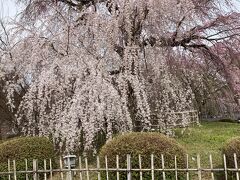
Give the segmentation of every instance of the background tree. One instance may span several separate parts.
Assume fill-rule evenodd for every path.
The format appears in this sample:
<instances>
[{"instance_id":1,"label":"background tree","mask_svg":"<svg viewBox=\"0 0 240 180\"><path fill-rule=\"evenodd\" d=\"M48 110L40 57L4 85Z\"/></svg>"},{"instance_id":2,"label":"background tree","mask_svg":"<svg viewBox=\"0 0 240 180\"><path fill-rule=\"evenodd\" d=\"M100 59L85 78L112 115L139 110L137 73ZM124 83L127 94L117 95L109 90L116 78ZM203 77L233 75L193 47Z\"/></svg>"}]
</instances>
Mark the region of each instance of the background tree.
<instances>
[{"instance_id":1,"label":"background tree","mask_svg":"<svg viewBox=\"0 0 240 180\"><path fill-rule=\"evenodd\" d=\"M12 132L11 130L15 125L15 118L14 114L16 113L17 107L21 101L21 97L24 95L26 86L24 87L23 83L18 81L19 80L18 75L15 70L17 69L11 68L13 64L9 64L9 59L11 63L12 57L12 55L10 50L11 48L10 36L8 31L8 27L4 21L0 19L0 74L0 115L1 113L0 122L0 139L9 137L17 135L16 134L16 132ZM18 86L18 88L17 88L11 92L6 89L8 86L10 82L16 86ZM10 108L8 99L13 98L15 103L15 107Z\"/></svg>"}]
</instances>

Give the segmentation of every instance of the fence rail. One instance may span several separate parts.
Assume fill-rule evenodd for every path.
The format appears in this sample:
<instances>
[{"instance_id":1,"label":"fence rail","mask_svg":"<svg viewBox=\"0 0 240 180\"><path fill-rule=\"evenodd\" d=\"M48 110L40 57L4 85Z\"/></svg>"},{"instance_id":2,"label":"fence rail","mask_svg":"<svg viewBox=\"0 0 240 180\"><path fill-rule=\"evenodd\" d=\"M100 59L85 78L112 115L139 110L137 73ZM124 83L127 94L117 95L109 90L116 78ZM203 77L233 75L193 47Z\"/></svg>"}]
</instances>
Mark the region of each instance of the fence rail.
<instances>
[{"instance_id":1,"label":"fence rail","mask_svg":"<svg viewBox=\"0 0 240 180\"><path fill-rule=\"evenodd\" d=\"M164 119L165 118L161 117L157 114L152 114L151 117L150 121L151 123L151 130L156 131L161 131L162 128L166 126L173 127L187 127L193 124L195 124L199 125L199 114L197 110L188 110L190 111L175 112L167 113L165 114L169 116L173 119L176 119L171 123L167 124ZM138 120L135 120L134 128L136 131L140 131L143 129L142 122Z\"/></svg>"},{"instance_id":2,"label":"fence rail","mask_svg":"<svg viewBox=\"0 0 240 180\"><path fill-rule=\"evenodd\" d=\"M80 158L74 159L68 158L63 162L61 157L58 164L59 168L54 169L53 166L52 160L34 160L31 161L25 160L25 169L19 169L15 160L8 160L7 164L8 170L7 172L0 172L0 179L13 180L21 179L31 180L29 179L38 180L85 180L102 180L100 179L108 180L120 180L123 176L123 171L126 180L135 180L137 177L133 178L133 174L137 173L140 180L143 180L144 176L144 173L149 172L148 176L149 180L160 180L156 177L156 173L161 174L161 179L168 180L167 173L171 172L175 180L178 180L180 174L187 180L193 179L204 180L214 180L218 178L220 173L221 180L223 179L227 180L230 179L234 179L239 180L240 169L238 165L237 159L237 155L233 153L233 157L234 167L227 167L227 162L226 157L227 156L223 155L223 163L222 167L214 167L212 155L208 155L209 162L209 166L206 168L201 166L201 160L200 155L197 155L196 162L195 166L190 163L189 159L189 155L186 155L186 168L178 167L178 161L175 155L173 160L172 168L166 167L167 162L164 159L164 155L161 155L161 168L155 166L156 160L154 155L149 156L149 160L150 162L149 167L143 167L143 159L141 155L138 156L138 167L132 167L132 157L129 155L126 156L126 163L124 168L120 166L120 157L116 155L115 162L116 160L115 167L110 167L108 161L111 160L107 157L105 157L104 162L100 163L99 157L96 157L96 161L89 163L88 158L78 157ZM37 165L41 161L42 163L42 169ZM114 178L111 176L114 172ZM216 173L219 173L217 178ZM21 178L18 177L21 173ZM78 161L78 164L75 162Z\"/></svg>"}]
</instances>

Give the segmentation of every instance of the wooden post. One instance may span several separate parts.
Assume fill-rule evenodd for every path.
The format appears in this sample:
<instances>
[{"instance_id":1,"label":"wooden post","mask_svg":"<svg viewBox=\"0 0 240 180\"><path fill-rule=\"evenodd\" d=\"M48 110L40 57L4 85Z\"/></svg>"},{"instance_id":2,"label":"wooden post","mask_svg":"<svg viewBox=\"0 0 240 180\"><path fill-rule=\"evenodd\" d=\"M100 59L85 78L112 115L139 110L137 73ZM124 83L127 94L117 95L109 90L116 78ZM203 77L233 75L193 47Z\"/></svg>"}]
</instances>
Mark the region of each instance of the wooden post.
<instances>
[{"instance_id":1,"label":"wooden post","mask_svg":"<svg viewBox=\"0 0 240 180\"><path fill-rule=\"evenodd\" d=\"M9 158L8 161L8 173L9 171L8 179L11 180L11 163Z\"/></svg>"},{"instance_id":2,"label":"wooden post","mask_svg":"<svg viewBox=\"0 0 240 180\"><path fill-rule=\"evenodd\" d=\"M238 166L236 153L234 153L234 161L236 172L236 180L239 180L239 173Z\"/></svg>"},{"instance_id":3,"label":"wooden post","mask_svg":"<svg viewBox=\"0 0 240 180\"><path fill-rule=\"evenodd\" d=\"M33 159L33 180L37 180L37 160L35 159Z\"/></svg>"},{"instance_id":4,"label":"wooden post","mask_svg":"<svg viewBox=\"0 0 240 180\"><path fill-rule=\"evenodd\" d=\"M228 180L227 168L226 159L225 153L223 156L224 166L225 180Z\"/></svg>"},{"instance_id":5,"label":"wooden post","mask_svg":"<svg viewBox=\"0 0 240 180\"><path fill-rule=\"evenodd\" d=\"M28 173L27 174L28 168L28 162L26 158L25 161L25 165L26 175L25 176L26 180L29 180Z\"/></svg>"},{"instance_id":6,"label":"wooden post","mask_svg":"<svg viewBox=\"0 0 240 180\"><path fill-rule=\"evenodd\" d=\"M52 165L52 160L50 158L49 162L50 174L50 180L54 179L53 178Z\"/></svg>"},{"instance_id":7,"label":"wooden post","mask_svg":"<svg viewBox=\"0 0 240 180\"><path fill-rule=\"evenodd\" d=\"M89 177L90 179L89 175L89 171L88 160L86 156L85 161L86 172L87 180L90 180Z\"/></svg>"},{"instance_id":8,"label":"wooden post","mask_svg":"<svg viewBox=\"0 0 240 180\"><path fill-rule=\"evenodd\" d=\"M178 176L177 167L177 158L175 154L174 158L175 172L175 180L178 180Z\"/></svg>"},{"instance_id":9,"label":"wooden post","mask_svg":"<svg viewBox=\"0 0 240 180\"><path fill-rule=\"evenodd\" d=\"M108 167L108 160L106 155L105 157L105 161L106 175L106 179L109 180Z\"/></svg>"},{"instance_id":10,"label":"wooden post","mask_svg":"<svg viewBox=\"0 0 240 180\"><path fill-rule=\"evenodd\" d=\"M140 176L140 180L144 179L143 178L142 165L142 161L140 153L139 156L139 162Z\"/></svg>"},{"instance_id":11,"label":"wooden post","mask_svg":"<svg viewBox=\"0 0 240 180\"><path fill-rule=\"evenodd\" d=\"M60 174L61 180L63 180L63 166L62 159L61 156L59 162L60 160Z\"/></svg>"},{"instance_id":12,"label":"wooden post","mask_svg":"<svg viewBox=\"0 0 240 180\"><path fill-rule=\"evenodd\" d=\"M197 161L198 175L198 179L201 180L202 179L201 170L201 163L200 156L198 153L197 157Z\"/></svg>"},{"instance_id":13,"label":"wooden post","mask_svg":"<svg viewBox=\"0 0 240 180\"><path fill-rule=\"evenodd\" d=\"M46 163L46 159L44 159L44 180L47 180L47 173L46 175L47 168Z\"/></svg>"},{"instance_id":14,"label":"wooden post","mask_svg":"<svg viewBox=\"0 0 240 180\"><path fill-rule=\"evenodd\" d=\"M98 173L97 171L98 175L98 180L101 180L101 176L100 167L100 163L99 156L97 156L97 165Z\"/></svg>"},{"instance_id":15,"label":"wooden post","mask_svg":"<svg viewBox=\"0 0 240 180\"><path fill-rule=\"evenodd\" d=\"M117 175L117 180L121 179L120 178L119 169L119 155L116 156L116 161Z\"/></svg>"},{"instance_id":16,"label":"wooden post","mask_svg":"<svg viewBox=\"0 0 240 180\"><path fill-rule=\"evenodd\" d=\"M162 166L163 171L162 172L163 176L163 180L166 180L165 169L164 171L165 167L164 156L165 155L161 154Z\"/></svg>"},{"instance_id":17,"label":"wooden post","mask_svg":"<svg viewBox=\"0 0 240 180\"><path fill-rule=\"evenodd\" d=\"M79 167L80 171L79 172L79 176L80 180L83 180L82 169L82 159L80 155L79 157Z\"/></svg>"},{"instance_id":18,"label":"wooden post","mask_svg":"<svg viewBox=\"0 0 240 180\"><path fill-rule=\"evenodd\" d=\"M131 157L128 153L127 158L127 180L131 180Z\"/></svg>"},{"instance_id":19,"label":"wooden post","mask_svg":"<svg viewBox=\"0 0 240 180\"><path fill-rule=\"evenodd\" d=\"M70 157L67 158L68 168L68 174L67 172L68 177L67 180L72 180L72 174L70 161Z\"/></svg>"},{"instance_id":20,"label":"wooden post","mask_svg":"<svg viewBox=\"0 0 240 180\"><path fill-rule=\"evenodd\" d=\"M187 153L187 180L189 180L189 155Z\"/></svg>"},{"instance_id":21,"label":"wooden post","mask_svg":"<svg viewBox=\"0 0 240 180\"><path fill-rule=\"evenodd\" d=\"M17 180L16 169L16 162L17 161L13 160L13 166L14 176L14 180Z\"/></svg>"},{"instance_id":22,"label":"wooden post","mask_svg":"<svg viewBox=\"0 0 240 180\"><path fill-rule=\"evenodd\" d=\"M154 156L155 155L151 154L151 172L152 180L154 180Z\"/></svg>"},{"instance_id":23,"label":"wooden post","mask_svg":"<svg viewBox=\"0 0 240 180\"><path fill-rule=\"evenodd\" d=\"M211 153L209 156L210 165L211 171L211 176L212 180L214 180L213 166L212 157Z\"/></svg>"}]
</instances>

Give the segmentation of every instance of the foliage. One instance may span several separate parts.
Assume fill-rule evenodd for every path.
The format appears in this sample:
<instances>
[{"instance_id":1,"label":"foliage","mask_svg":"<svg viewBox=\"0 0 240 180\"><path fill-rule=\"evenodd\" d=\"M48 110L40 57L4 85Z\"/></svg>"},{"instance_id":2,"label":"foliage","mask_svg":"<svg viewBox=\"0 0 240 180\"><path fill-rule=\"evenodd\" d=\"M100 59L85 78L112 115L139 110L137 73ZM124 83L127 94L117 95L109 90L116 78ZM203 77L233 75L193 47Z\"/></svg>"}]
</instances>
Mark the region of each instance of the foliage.
<instances>
[{"instance_id":1,"label":"foliage","mask_svg":"<svg viewBox=\"0 0 240 180\"><path fill-rule=\"evenodd\" d=\"M8 158L11 162L11 170L13 170L13 160L16 160L16 170L20 171L24 171L26 167L25 163L25 159L29 160L28 161L28 169L32 170L33 166L32 161L33 163L33 159L38 159L38 168L40 169L44 169L44 159L46 159L47 163L47 167L49 167L49 159L51 159L53 168L56 166L55 159L55 154L53 145L47 138L39 137L21 137L17 138L11 139L0 144L0 171L3 172L8 172ZM18 174L17 177L19 179L25 179L25 175L21 174ZM7 178L8 177L1 177L1 179Z\"/></svg>"},{"instance_id":2,"label":"foliage","mask_svg":"<svg viewBox=\"0 0 240 180\"><path fill-rule=\"evenodd\" d=\"M222 154L225 154L226 158L227 168L236 168L234 156L235 153L236 155L236 162L238 163L237 166L239 166L240 156L240 138L239 136L230 139L226 142L222 148ZM229 171L228 174L228 179L233 180L237 179L236 178L236 172L232 171L233 172ZM222 180L224 175L223 173L219 173L218 178L220 180Z\"/></svg>"},{"instance_id":3,"label":"foliage","mask_svg":"<svg viewBox=\"0 0 240 180\"><path fill-rule=\"evenodd\" d=\"M130 133L118 136L114 138L105 144L102 148L100 152L100 161L105 162L105 155L108 159L109 168L116 168L116 156L119 155L119 168L126 168L127 160L126 162L127 154L131 155L131 160L132 168L139 168L139 154L142 158L142 168L151 168L151 154L155 155L154 156L154 168L161 168L162 164L161 155L164 155L165 168L174 168L174 155L177 155L178 168L184 168L186 164L185 165L186 156L186 152L183 147L179 145L176 141L158 133ZM151 172L143 172L143 179L151 179ZM166 172L167 179L174 178L175 174ZM155 178L159 180L162 176L162 173L155 172ZM126 179L126 172L120 174L120 179ZM133 174L134 179L139 179L140 176L138 172ZM110 173L111 179L116 179L116 173ZM182 177L180 174L178 178Z\"/></svg>"},{"instance_id":4,"label":"foliage","mask_svg":"<svg viewBox=\"0 0 240 180\"><path fill-rule=\"evenodd\" d=\"M234 158L234 154L236 154L236 158L237 162L240 162L240 136L238 137L236 137L228 140L224 145L223 150L222 148L222 153L226 155L227 167L232 168L236 168ZM229 175L234 176L235 176L235 173L232 173Z\"/></svg>"},{"instance_id":5,"label":"foliage","mask_svg":"<svg viewBox=\"0 0 240 180\"><path fill-rule=\"evenodd\" d=\"M175 111L191 110L196 108L206 114L209 106L213 102L214 112L226 113L225 111L239 109L237 103L239 96L239 32L240 28L239 13L233 9L229 0L213 0L209 1L191 0L102 0L98 1L88 0L69 1L65 0L43 0L19 0L25 8L21 17L12 26L10 35L5 38L1 38L0 47L1 72L1 77L10 74L14 77L7 81L4 87L7 94L8 103L17 118L17 126L22 133L29 135L52 136L55 144L61 147L69 147L69 151L80 146L86 150L93 149L95 137L102 131L108 140L116 133L121 133L135 130L136 123L141 125L140 131L146 131L150 129L150 118L152 113L160 114L163 128L166 133L174 125L177 118L168 115ZM23 92L19 102L15 102L17 92Z\"/></svg>"}]
</instances>

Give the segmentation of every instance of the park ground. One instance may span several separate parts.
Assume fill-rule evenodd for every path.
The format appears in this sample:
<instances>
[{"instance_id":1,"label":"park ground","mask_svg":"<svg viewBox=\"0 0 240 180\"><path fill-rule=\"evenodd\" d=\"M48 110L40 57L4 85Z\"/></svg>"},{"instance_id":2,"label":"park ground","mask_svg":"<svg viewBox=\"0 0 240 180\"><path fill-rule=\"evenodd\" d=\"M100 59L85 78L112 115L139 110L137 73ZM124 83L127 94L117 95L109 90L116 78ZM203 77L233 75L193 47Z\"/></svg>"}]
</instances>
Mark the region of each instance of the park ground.
<instances>
[{"instance_id":1,"label":"park ground","mask_svg":"<svg viewBox=\"0 0 240 180\"><path fill-rule=\"evenodd\" d=\"M182 134L179 129L176 133L177 138L175 138L179 143L185 147L188 153L190 158L191 164L195 162L197 154L199 154L201 158L201 161L202 167L209 167L209 155L211 154L213 158L213 162L215 166L220 166L222 163L222 148L225 142L230 139L234 137L240 136L240 124L236 123L222 122L202 122L200 126L191 127L187 129Z\"/></svg>"},{"instance_id":2,"label":"park ground","mask_svg":"<svg viewBox=\"0 0 240 180\"><path fill-rule=\"evenodd\" d=\"M222 148L227 141L232 138L236 137L240 137L240 123L226 122L220 122L217 121L213 122L201 122L201 125L196 125L184 129L180 128L175 130L175 140L185 148L189 156L189 162L190 168L197 168L197 155L200 155L201 159L201 168L210 168L209 155L212 155L213 161L213 167L223 167L223 161ZM96 173L90 173L90 179L96 179ZM55 174L53 180L60 180L60 174ZM207 174L203 174L203 179L209 179L210 175L208 172ZM94 165L89 164L91 168ZM87 174L83 173L84 177ZM194 173L193 175L192 177L194 177Z\"/></svg>"},{"instance_id":3,"label":"park ground","mask_svg":"<svg viewBox=\"0 0 240 180\"><path fill-rule=\"evenodd\" d=\"M195 126L187 128L183 132L183 129L177 129L176 132L176 138L175 136L176 141L186 148L187 152L189 155L189 162L190 168L197 168L197 155L199 154L201 158L201 167L206 168L210 168L209 157L211 153L213 160L213 167L222 167L223 162L222 149L223 146L226 142L228 140L235 137L240 136L240 123L220 122L202 122L200 126ZM210 173L203 173L202 178L206 180L211 178ZM90 173L90 179L97 179L96 173ZM195 179L196 176L193 174L191 174L191 179ZM56 175L54 180L59 179L59 175Z\"/></svg>"}]
</instances>

